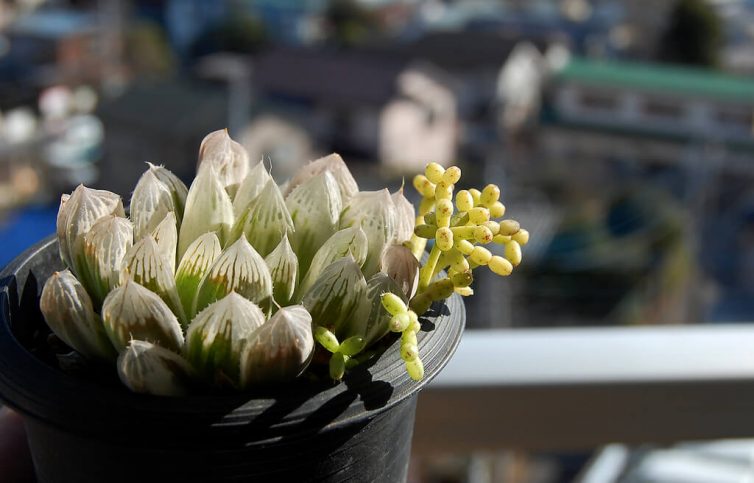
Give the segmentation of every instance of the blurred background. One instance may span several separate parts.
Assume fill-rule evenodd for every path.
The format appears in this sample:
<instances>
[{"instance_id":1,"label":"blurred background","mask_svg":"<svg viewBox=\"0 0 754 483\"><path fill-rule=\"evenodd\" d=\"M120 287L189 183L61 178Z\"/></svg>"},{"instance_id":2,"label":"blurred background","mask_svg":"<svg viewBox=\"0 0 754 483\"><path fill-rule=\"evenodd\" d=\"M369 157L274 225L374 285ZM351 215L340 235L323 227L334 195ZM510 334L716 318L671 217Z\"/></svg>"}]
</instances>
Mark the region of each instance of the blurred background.
<instances>
[{"instance_id":1,"label":"blurred background","mask_svg":"<svg viewBox=\"0 0 754 483\"><path fill-rule=\"evenodd\" d=\"M499 183L509 213L532 233L516 276L509 279L479 275L474 298L467 301L469 328L692 324L754 321L754 0L3 0L0 9L0 267L27 247L53 232L60 195L82 183L128 196L148 161L165 165L188 183L195 171L199 141L210 131L227 127L256 160L266 159L279 182L307 161L336 150L345 158L364 190L388 185L393 191L430 161L461 166L468 184ZM588 478L596 460L616 448L596 448L591 452L572 454L506 452L416 455L412 468L412 482L557 482ZM625 466L618 481L745 481L737 473L751 475L753 444L721 445L712 447L683 446L668 454L645 448L622 448Z\"/></svg>"}]
</instances>

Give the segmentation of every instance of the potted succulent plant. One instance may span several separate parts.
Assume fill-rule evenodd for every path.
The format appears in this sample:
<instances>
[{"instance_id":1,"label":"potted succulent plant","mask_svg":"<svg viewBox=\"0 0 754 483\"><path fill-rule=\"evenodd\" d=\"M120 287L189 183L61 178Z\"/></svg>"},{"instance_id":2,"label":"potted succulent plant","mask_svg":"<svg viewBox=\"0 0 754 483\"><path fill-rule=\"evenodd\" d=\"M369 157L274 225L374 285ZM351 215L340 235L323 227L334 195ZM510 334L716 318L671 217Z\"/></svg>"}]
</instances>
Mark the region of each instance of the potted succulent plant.
<instances>
[{"instance_id":1,"label":"potted succulent plant","mask_svg":"<svg viewBox=\"0 0 754 483\"><path fill-rule=\"evenodd\" d=\"M267 481L276 477L286 481L398 481L405 479L417 392L451 358L465 323L461 296L471 295L472 269L482 265L506 277L521 260L521 249L529 235L514 220L500 220L505 210L497 186L453 192L462 172L432 163L412 183L423 197L417 213L401 191L361 192L342 159L336 153L311 163L280 187L261 163L250 169L247 153L222 130L207 135L200 148L198 173L189 189L167 169L150 164L132 193L128 218L119 195L82 186L61 199L56 235L21 255L0 274L0 396L24 415L38 479L43 482L126 481ZM504 244L504 256L493 255L483 244Z\"/></svg>"}]
</instances>

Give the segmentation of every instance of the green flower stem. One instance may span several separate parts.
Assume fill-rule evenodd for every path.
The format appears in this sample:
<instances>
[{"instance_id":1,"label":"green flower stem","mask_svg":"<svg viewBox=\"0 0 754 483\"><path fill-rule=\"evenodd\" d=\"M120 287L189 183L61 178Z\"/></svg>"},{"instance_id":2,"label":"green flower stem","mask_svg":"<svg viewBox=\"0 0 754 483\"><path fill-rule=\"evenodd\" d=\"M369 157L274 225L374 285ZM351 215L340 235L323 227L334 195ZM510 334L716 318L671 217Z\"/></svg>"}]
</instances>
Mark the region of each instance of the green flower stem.
<instances>
[{"instance_id":1,"label":"green flower stem","mask_svg":"<svg viewBox=\"0 0 754 483\"><path fill-rule=\"evenodd\" d=\"M426 264L421 268L419 278L419 287L418 289L420 293L427 289L429 285L442 252L436 244L435 244L432 249Z\"/></svg>"},{"instance_id":2,"label":"green flower stem","mask_svg":"<svg viewBox=\"0 0 754 483\"><path fill-rule=\"evenodd\" d=\"M416 314L421 315L426 312L434 301L445 299L452 295L454 288L453 282L448 277L434 282L427 287L424 291L413 298L410 303L410 307Z\"/></svg>"}]
</instances>

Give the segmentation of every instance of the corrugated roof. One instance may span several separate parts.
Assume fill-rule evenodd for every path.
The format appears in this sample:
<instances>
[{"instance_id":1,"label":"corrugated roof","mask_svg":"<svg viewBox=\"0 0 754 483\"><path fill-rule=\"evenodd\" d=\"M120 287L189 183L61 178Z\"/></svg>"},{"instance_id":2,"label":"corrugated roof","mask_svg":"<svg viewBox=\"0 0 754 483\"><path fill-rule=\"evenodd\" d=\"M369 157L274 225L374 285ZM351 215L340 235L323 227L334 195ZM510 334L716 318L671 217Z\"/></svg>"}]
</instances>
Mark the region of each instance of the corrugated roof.
<instances>
[{"instance_id":1,"label":"corrugated roof","mask_svg":"<svg viewBox=\"0 0 754 483\"><path fill-rule=\"evenodd\" d=\"M746 101L754 103L754 79L726 74L711 70L644 63L605 61L595 61L578 58L574 58L556 74L556 79L579 82L589 84L631 88L649 91L662 91L684 96L707 97L730 101Z\"/></svg>"}]
</instances>

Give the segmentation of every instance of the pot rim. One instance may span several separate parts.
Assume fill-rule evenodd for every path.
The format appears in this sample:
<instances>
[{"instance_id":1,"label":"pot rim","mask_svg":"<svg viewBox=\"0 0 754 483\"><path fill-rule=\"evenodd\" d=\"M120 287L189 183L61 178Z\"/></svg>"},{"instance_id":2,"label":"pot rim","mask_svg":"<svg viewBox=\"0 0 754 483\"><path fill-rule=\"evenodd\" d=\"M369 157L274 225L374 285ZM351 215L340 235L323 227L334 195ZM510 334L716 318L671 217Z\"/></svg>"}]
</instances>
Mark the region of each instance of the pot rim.
<instances>
[{"instance_id":1,"label":"pot rim","mask_svg":"<svg viewBox=\"0 0 754 483\"><path fill-rule=\"evenodd\" d=\"M111 387L68 374L36 357L17 339L12 327L13 317L21 315L24 291L35 288L34 298L38 310L39 295L47 275L62 265L59 259L56 236L52 235L23 252L0 272L0 398L25 415L65 430L102 435L114 435L136 431L163 432L189 426L212 433L238 433L254 422L258 436L255 441L264 443L278 439L302 424L315 430L336 429L375 415L413 396L433 379L448 362L457 348L465 323L465 310L460 295L454 294L443 305L437 304L432 308L439 314L432 317L422 317L422 330L418 335L418 343L425 369L424 380L416 382L409 378L399 355L399 337L367 368L351 370L340 384L327 387L298 383L281 386L276 392L252 391L232 395L200 394L179 398L162 397L132 393L121 384Z\"/></svg>"}]
</instances>

